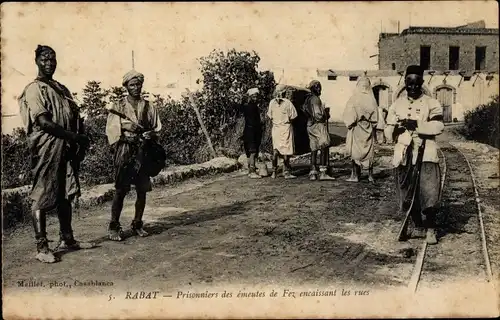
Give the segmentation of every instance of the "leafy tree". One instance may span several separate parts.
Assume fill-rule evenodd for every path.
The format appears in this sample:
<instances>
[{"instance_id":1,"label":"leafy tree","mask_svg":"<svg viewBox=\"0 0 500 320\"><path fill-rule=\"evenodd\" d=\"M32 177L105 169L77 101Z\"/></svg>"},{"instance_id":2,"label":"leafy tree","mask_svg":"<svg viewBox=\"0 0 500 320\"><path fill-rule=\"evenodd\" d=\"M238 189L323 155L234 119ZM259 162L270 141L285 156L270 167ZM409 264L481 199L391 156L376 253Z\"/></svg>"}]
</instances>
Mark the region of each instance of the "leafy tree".
<instances>
[{"instance_id":1,"label":"leafy tree","mask_svg":"<svg viewBox=\"0 0 500 320\"><path fill-rule=\"evenodd\" d=\"M251 88L256 87L260 89L258 97L258 102L263 112L266 110L275 86L275 82L273 73L269 71L258 71L258 65L261 59L256 52L237 51L233 49L225 53L221 51L214 50L207 56L199 59L203 85L200 98L197 101L204 122L211 136L217 141L227 135L227 131L236 125L238 116L237 107L244 102L246 91Z\"/></svg>"},{"instance_id":2,"label":"leafy tree","mask_svg":"<svg viewBox=\"0 0 500 320\"><path fill-rule=\"evenodd\" d=\"M109 90L109 95L111 103L112 102L114 102L126 96L127 92L125 88L124 87L114 86Z\"/></svg>"},{"instance_id":3,"label":"leafy tree","mask_svg":"<svg viewBox=\"0 0 500 320\"><path fill-rule=\"evenodd\" d=\"M105 108L106 104L106 99L109 94L109 90L105 90L101 87L101 83L97 81L89 81L83 90L83 101L81 107L82 112L88 117L94 118L92 117L102 116L106 114Z\"/></svg>"}]
</instances>

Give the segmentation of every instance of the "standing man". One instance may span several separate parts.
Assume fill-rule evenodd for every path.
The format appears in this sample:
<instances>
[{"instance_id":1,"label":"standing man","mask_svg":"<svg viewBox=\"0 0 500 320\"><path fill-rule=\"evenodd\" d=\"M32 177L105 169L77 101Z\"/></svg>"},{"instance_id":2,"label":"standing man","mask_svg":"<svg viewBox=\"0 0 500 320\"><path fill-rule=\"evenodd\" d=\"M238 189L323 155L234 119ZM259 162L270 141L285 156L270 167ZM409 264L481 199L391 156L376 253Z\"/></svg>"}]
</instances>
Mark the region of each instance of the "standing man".
<instances>
[{"instance_id":1,"label":"standing man","mask_svg":"<svg viewBox=\"0 0 500 320\"><path fill-rule=\"evenodd\" d=\"M244 116L245 124L243 135L244 147L248 162L248 178L255 179L261 178L256 169L256 159L258 155L261 143L262 135L262 126L260 112L257 100L259 89L257 88L252 88L247 91L247 101L242 106L241 110Z\"/></svg>"},{"instance_id":2,"label":"standing man","mask_svg":"<svg viewBox=\"0 0 500 320\"><path fill-rule=\"evenodd\" d=\"M400 210L410 210L418 236L423 236L426 228L426 240L428 244L436 244L436 216L439 210L440 200L441 175L439 166L438 149L435 137L443 132L444 128L443 119L443 109L438 101L424 94L422 89L424 69L417 65L412 65L407 68L405 78L405 88L408 96L402 96L393 103L389 109L387 118L386 137L389 141L396 140L393 161L395 167L396 187L400 205ZM415 200L411 202L412 196L409 191L416 187ZM420 175L414 174L420 165ZM417 163L418 158L422 158L421 163ZM412 204L409 209L406 204Z\"/></svg>"},{"instance_id":3,"label":"standing man","mask_svg":"<svg viewBox=\"0 0 500 320\"><path fill-rule=\"evenodd\" d=\"M327 174L328 168L329 156L330 136L328 130L328 119L330 118L329 109L325 109L320 98L322 89L320 81L314 80L307 87L311 92L310 96L306 99L305 106L305 111L308 116L308 120L307 124L311 153L311 169L309 174L310 180L318 180L317 160L318 156L318 151L321 152L319 163L320 164L319 171L319 180L335 180L335 178L331 177Z\"/></svg>"},{"instance_id":4,"label":"standing man","mask_svg":"<svg viewBox=\"0 0 500 320\"><path fill-rule=\"evenodd\" d=\"M107 121L106 132L109 144L115 147L114 161L115 171L115 185L116 191L113 199L111 211L111 218L109 226L109 239L113 241L123 241L123 234L120 222L120 217L125 197L130 190L133 183L136 188L137 197L135 205L135 214L131 227L135 234L145 238L148 234L143 228L143 223L142 219L146 203L146 194L152 190L152 185L148 172L149 168L145 164L148 159L143 156L147 140L157 140L156 133L160 131L162 127L156 108L148 101L142 97L142 88L144 81L144 75L132 69L124 75L122 83L129 95L117 101L111 106Z\"/></svg>"},{"instance_id":5,"label":"standing man","mask_svg":"<svg viewBox=\"0 0 500 320\"><path fill-rule=\"evenodd\" d=\"M378 121L377 104L371 86L370 80L366 77L362 77L357 83L355 91L348 101L344 110L343 117L344 122L348 130L346 138L346 150L352 161L352 168L351 177L346 181L353 182L359 182L361 175L361 169L367 168L369 174L368 178L370 182L374 182L373 173L375 134L375 126Z\"/></svg>"},{"instance_id":6,"label":"standing man","mask_svg":"<svg viewBox=\"0 0 500 320\"><path fill-rule=\"evenodd\" d=\"M60 226L60 242L56 250L81 249L91 248L94 244L83 242L79 242L74 239L72 227L72 201L80 197L80 188L78 175L80 164L84 157L89 144L89 140L85 133L82 120L77 105L74 101L70 92L65 86L53 79L57 67L56 52L49 46L39 45L35 52L35 61L38 68L38 77L25 88L19 99L20 112L28 135L28 141L32 158L32 171L34 179L30 197L33 201L32 208L32 218L34 226L37 249L36 259L45 263L55 263L56 259L48 244L46 228L46 213L56 210Z\"/></svg>"},{"instance_id":7,"label":"standing man","mask_svg":"<svg viewBox=\"0 0 500 320\"><path fill-rule=\"evenodd\" d=\"M273 169L272 178L276 178L277 175L278 159L281 155L284 158L283 173L285 179L292 179L297 178L291 172L290 158L294 153L294 137L293 133L292 120L298 116L297 112L292 102L284 97L286 92L283 90L281 91L275 91L275 98L270 101L267 116L272 120L272 130L271 130L273 149L273 156L272 163Z\"/></svg>"}]
</instances>

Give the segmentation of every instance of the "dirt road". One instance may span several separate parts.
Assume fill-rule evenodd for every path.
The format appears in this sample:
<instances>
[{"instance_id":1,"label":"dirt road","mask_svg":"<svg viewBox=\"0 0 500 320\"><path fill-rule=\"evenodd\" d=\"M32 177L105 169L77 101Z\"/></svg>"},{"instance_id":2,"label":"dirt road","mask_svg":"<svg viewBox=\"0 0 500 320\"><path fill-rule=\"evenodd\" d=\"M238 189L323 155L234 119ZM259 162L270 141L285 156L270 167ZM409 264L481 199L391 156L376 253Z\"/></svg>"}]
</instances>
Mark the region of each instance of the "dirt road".
<instances>
[{"instance_id":1,"label":"dirt road","mask_svg":"<svg viewBox=\"0 0 500 320\"><path fill-rule=\"evenodd\" d=\"M364 173L363 181L356 184L345 182L350 172L348 162L336 162L333 169L337 181L311 182L305 173L295 180L273 179L250 180L241 172L188 181L174 186L156 189L149 194L145 215L146 228L152 235L147 238L130 237L120 243L108 241L105 236L110 212L109 204L83 212L75 218L74 227L76 236L81 239L99 241L99 247L91 250L66 253L58 264L44 265L33 260L35 247L31 227L19 229L4 239L4 285L7 291L19 289L18 281L31 279L48 285L55 280L69 284L79 281L113 281L115 288L140 286L145 289L174 290L198 286L222 285L228 283L246 285L265 284L322 285L330 283L378 288L405 286L409 280L421 240L411 240L403 246L395 240L402 217L397 215L393 181L390 170L376 169L376 185L369 184ZM133 216L134 202L133 195L126 200L122 221L127 228ZM57 241L57 220L51 219L49 227L49 237ZM477 270L461 268L459 277L473 276ZM460 254L447 253L448 259L466 259ZM379 149L378 156L390 155L390 148ZM433 277L433 282L446 281L444 277ZM298 164L296 172L308 173ZM440 273L439 266L433 265L434 271Z\"/></svg>"}]
</instances>

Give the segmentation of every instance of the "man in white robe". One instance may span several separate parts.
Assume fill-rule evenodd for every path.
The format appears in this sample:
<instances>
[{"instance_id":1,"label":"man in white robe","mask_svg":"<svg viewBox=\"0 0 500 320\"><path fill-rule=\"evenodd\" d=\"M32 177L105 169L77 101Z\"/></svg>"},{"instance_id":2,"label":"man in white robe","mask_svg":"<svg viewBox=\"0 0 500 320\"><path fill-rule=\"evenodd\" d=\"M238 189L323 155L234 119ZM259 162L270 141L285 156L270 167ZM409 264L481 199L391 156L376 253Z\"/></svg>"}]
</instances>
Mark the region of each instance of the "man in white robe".
<instances>
[{"instance_id":1,"label":"man in white robe","mask_svg":"<svg viewBox=\"0 0 500 320\"><path fill-rule=\"evenodd\" d=\"M284 157L283 172L285 179L290 179L297 178L291 174L290 158L294 153L294 137L293 133L292 120L298 116L297 112L291 101L283 97L285 92L281 91L282 92L276 92L276 98L272 99L270 102L267 115L271 120L272 124L272 131L271 131L273 147L273 161L272 159L273 169L272 178L276 178L279 157Z\"/></svg>"}]
</instances>

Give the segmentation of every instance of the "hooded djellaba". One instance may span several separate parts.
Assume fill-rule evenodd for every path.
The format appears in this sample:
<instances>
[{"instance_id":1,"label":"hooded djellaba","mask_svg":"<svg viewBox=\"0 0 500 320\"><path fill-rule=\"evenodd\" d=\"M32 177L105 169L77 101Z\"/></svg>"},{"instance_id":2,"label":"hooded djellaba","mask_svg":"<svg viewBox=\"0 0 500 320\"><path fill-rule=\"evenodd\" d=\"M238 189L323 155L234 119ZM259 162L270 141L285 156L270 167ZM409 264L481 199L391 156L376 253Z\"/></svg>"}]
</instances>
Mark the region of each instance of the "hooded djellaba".
<instances>
[{"instance_id":1,"label":"hooded djellaba","mask_svg":"<svg viewBox=\"0 0 500 320\"><path fill-rule=\"evenodd\" d=\"M373 178L371 174L374 157L374 133L375 127L378 122L378 106L371 87L371 82L367 77L363 77L358 82L355 91L347 103L343 115L343 120L348 129L346 140L346 154L352 158L354 168L352 177L355 181L359 180L359 172L361 168L370 169L369 177L372 182Z\"/></svg>"}]
</instances>

